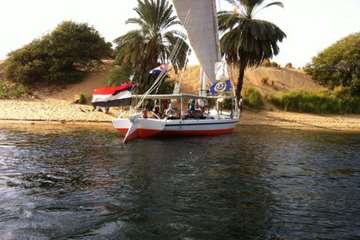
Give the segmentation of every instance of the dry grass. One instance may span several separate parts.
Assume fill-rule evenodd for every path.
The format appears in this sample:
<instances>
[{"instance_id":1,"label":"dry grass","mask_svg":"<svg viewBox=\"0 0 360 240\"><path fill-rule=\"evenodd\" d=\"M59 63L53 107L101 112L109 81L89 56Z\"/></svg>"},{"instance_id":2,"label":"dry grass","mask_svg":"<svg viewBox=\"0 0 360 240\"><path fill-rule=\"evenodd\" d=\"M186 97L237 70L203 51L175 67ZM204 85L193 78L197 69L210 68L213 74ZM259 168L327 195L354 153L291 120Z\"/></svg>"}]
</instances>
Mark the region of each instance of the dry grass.
<instances>
[{"instance_id":1,"label":"dry grass","mask_svg":"<svg viewBox=\"0 0 360 240\"><path fill-rule=\"evenodd\" d=\"M324 88L311 79L312 78L303 72L297 70L281 68L281 69L265 67L260 67L255 69L250 69L246 71L245 82L245 86L249 86L256 87L264 95L269 95L280 92L288 92L296 90L301 91L317 92L325 90Z\"/></svg>"},{"instance_id":2,"label":"dry grass","mask_svg":"<svg viewBox=\"0 0 360 240\"><path fill-rule=\"evenodd\" d=\"M310 76L299 70L281 68L281 69L265 67L256 68L247 70L245 76L245 88L253 87L257 89L265 96L280 92L289 92L295 90L316 92L325 90L325 89L312 80ZM171 77L177 81L182 81L182 90L185 92L197 92L199 88L199 74L200 70L199 66L191 66L183 73L182 77L177 76L172 72ZM231 79L235 82L238 76L236 68L230 68L229 70ZM267 78L267 82L263 80Z\"/></svg>"},{"instance_id":3,"label":"dry grass","mask_svg":"<svg viewBox=\"0 0 360 240\"><path fill-rule=\"evenodd\" d=\"M245 79L244 92L251 88L257 89L261 94L265 100L270 98L274 93L287 93L295 90L298 91L321 92L325 89L317 84L306 74L300 71L292 69L281 69L264 67L260 67L255 69L250 69L246 71ZM88 96L91 96L93 89L103 87L106 85L107 81L106 81L112 66L112 62L105 62L102 70L97 72L92 73L82 82L75 84L69 85L64 89L57 89L57 91L48 91L50 92L39 91L40 98L46 99L47 98L72 101L81 94ZM188 68L183 72L177 75L173 72L170 73L170 78L178 82L181 82L181 91L185 93L192 93L197 94L199 89L199 80L200 66L188 66ZM237 68L233 68L229 71L232 79L236 81L237 77ZM270 109L274 107L267 101L265 101L265 109Z\"/></svg>"},{"instance_id":4,"label":"dry grass","mask_svg":"<svg viewBox=\"0 0 360 240\"><path fill-rule=\"evenodd\" d=\"M199 82L200 67L198 66L188 66L188 68L183 72L177 75L173 71L169 74L171 79L175 79L176 82L180 82L181 84L181 92L188 93L198 93L200 87L199 84L200 80Z\"/></svg>"}]
</instances>

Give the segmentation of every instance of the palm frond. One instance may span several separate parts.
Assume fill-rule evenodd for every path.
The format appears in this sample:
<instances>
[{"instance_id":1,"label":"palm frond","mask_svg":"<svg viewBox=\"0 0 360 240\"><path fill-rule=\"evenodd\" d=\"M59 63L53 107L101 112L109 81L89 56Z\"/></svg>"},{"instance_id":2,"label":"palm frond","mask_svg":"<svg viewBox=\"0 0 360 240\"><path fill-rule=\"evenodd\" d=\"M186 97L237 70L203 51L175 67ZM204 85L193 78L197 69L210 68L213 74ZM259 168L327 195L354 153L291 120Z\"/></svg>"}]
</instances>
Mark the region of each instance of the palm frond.
<instances>
[{"instance_id":1,"label":"palm frond","mask_svg":"<svg viewBox=\"0 0 360 240\"><path fill-rule=\"evenodd\" d=\"M116 59L115 63L119 65L128 64L134 70L135 80L142 90L146 89L146 85L151 84L147 76L149 71L161 63L172 63L176 72L184 67L187 57L187 53L189 50L189 46L186 42L186 34L173 26L180 26L181 24L177 17L175 16L173 7L168 0L137 0L138 4L134 10L137 14L137 16L126 21L127 24L136 24L139 29L131 31L124 35L114 40L116 47L115 51L116 55ZM174 58L172 57L175 50L177 53Z\"/></svg>"},{"instance_id":2,"label":"palm frond","mask_svg":"<svg viewBox=\"0 0 360 240\"><path fill-rule=\"evenodd\" d=\"M263 9L267 8L271 6L278 6L282 8L284 8L284 4L283 3L278 1L279 2L273 2L266 5L261 9Z\"/></svg>"}]
</instances>

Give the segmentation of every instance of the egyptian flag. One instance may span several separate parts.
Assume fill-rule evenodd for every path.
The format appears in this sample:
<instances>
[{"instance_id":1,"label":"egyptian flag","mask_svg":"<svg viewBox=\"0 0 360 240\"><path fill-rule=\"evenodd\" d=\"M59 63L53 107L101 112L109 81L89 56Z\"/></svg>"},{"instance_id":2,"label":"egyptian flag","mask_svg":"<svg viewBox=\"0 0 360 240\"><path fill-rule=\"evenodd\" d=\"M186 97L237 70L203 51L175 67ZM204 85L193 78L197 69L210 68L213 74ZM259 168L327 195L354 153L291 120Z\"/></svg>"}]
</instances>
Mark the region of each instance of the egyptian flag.
<instances>
[{"instance_id":1,"label":"egyptian flag","mask_svg":"<svg viewBox=\"0 0 360 240\"><path fill-rule=\"evenodd\" d=\"M116 106L121 106L130 105L131 103L132 91L134 87L134 83L126 83L119 86L115 87L96 89L93 91L92 100L92 105L95 106L107 107Z\"/></svg>"},{"instance_id":2,"label":"egyptian flag","mask_svg":"<svg viewBox=\"0 0 360 240\"><path fill-rule=\"evenodd\" d=\"M157 77L161 74L166 73L168 70L168 65L166 64L162 64L158 67L153 69L149 72L150 74L151 75Z\"/></svg>"},{"instance_id":3,"label":"egyptian flag","mask_svg":"<svg viewBox=\"0 0 360 240\"><path fill-rule=\"evenodd\" d=\"M211 86L210 91L211 95L219 95L230 92L232 88L232 85L230 80L225 80L227 81L218 81L214 84Z\"/></svg>"}]
</instances>

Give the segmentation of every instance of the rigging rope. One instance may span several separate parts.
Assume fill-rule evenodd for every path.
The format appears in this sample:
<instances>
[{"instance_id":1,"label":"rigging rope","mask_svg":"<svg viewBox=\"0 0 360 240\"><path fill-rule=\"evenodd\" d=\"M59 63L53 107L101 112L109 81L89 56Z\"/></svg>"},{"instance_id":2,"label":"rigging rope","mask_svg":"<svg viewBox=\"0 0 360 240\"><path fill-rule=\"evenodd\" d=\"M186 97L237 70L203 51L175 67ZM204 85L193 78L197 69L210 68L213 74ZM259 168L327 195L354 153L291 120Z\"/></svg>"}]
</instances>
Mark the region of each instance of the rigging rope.
<instances>
[{"instance_id":1,"label":"rigging rope","mask_svg":"<svg viewBox=\"0 0 360 240\"><path fill-rule=\"evenodd\" d=\"M148 95L152 93L157 87L157 90L160 86L162 81L165 77L167 73L165 72L161 72L160 74L154 82L152 86L148 89L148 91L143 94L139 102L135 107L135 109L138 109L143 103ZM176 43L171 53L170 54L168 62L173 62L176 58L180 52L182 43L181 44L182 39L179 38ZM184 26L187 26L189 23L190 19L190 15L191 9L189 9L184 22Z\"/></svg>"}]
</instances>

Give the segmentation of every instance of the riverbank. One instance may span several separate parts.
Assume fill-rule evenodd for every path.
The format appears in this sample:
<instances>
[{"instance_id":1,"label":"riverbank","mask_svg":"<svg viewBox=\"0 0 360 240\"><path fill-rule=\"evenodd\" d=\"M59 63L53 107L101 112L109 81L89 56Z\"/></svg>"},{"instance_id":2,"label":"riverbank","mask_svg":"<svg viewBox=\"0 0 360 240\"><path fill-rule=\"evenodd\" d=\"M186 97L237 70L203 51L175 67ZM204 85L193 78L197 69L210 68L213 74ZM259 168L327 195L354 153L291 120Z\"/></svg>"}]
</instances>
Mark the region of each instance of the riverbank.
<instances>
[{"instance_id":1,"label":"riverbank","mask_svg":"<svg viewBox=\"0 0 360 240\"><path fill-rule=\"evenodd\" d=\"M102 112L93 112L91 106L85 105L72 104L68 101L61 100L31 101L7 100L0 100L0 126L11 125L19 125L16 123L27 123L26 125L34 127L34 125L45 126L51 124L57 124L61 125L65 124L69 127L79 128L79 126L98 127L106 128L111 127L111 121L121 113L117 108L111 108L109 115ZM258 112L246 110L242 115L241 121L240 125L246 126L251 125L270 126L293 129L316 130L360 132L360 115L321 115L294 113L274 111L262 111Z\"/></svg>"}]
</instances>

